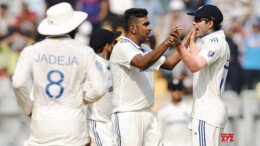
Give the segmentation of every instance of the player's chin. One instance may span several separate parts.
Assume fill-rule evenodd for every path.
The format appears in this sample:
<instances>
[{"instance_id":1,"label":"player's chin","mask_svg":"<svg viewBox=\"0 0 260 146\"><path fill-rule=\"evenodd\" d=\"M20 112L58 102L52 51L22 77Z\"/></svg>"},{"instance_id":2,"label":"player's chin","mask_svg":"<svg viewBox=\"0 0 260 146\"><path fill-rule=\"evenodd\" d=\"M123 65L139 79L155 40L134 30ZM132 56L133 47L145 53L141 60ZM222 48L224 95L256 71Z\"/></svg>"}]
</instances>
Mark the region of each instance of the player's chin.
<instances>
[{"instance_id":1,"label":"player's chin","mask_svg":"<svg viewBox=\"0 0 260 146\"><path fill-rule=\"evenodd\" d=\"M148 35L145 39L146 42L150 41L150 37Z\"/></svg>"},{"instance_id":2,"label":"player's chin","mask_svg":"<svg viewBox=\"0 0 260 146\"><path fill-rule=\"evenodd\" d=\"M199 38L203 37L202 32L201 34L199 30L197 30L195 35L196 35L197 38Z\"/></svg>"}]
</instances>

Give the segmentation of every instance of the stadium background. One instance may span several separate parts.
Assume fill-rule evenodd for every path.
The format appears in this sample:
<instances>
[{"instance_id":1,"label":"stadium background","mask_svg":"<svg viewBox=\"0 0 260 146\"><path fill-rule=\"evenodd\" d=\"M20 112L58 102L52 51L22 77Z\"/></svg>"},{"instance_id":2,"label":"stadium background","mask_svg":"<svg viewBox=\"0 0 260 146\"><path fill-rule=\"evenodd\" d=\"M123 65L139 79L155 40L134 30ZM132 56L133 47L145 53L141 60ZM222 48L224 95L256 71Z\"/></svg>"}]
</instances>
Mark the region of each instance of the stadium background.
<instances>
[{"instance_id":1,"label":"stadium background","mask_svg":"<svg viewBox=\"0 0 260 146\"><path fill-rule=\"evenodd\" d=\"M85 11L89 14L88 20L80 26L75 38L83 43L88 44L89 38L92 31L102 27L111 30L122 30L122 21L121 16L125 10L131 7L144 7L148 9L150 22L153 28L149 45L154 46L164 40L169 31L171 25L178 24L184 27L183 36L187 31L189 26L192 22L192 18L186 15L187 11L194 10L203 4L215 4L221 9L224 15L223 28L226 32L231 52L231 63L227 79L226 90L224 95L224 99L227 103L229 110L229 121L223 133L233 133L236 141L228 143L222 143L223 146L260 146L259 138L260 136L260 38L260 0L156 0L68 0L67 2L71 3L75 9ZM63 0L1 0L0 27L0 146L21 146L23 142L29 135L29 118L24 116L16 101L11 85L11 78L21 51L26 45L32 44L45 38L37 33L37 26L45 15L45 10L50 6ZM176 78L182 80L185 86L185 99L188 103L192 104L192 75L182 63L177 66L171 71L161 70L155 73L155 103L154 107L155 112L169 102L169 94L167 91L167 80L170 78ZM164 54L168 54L175 48L172 48Z\"/></svg>"}]
</instances>

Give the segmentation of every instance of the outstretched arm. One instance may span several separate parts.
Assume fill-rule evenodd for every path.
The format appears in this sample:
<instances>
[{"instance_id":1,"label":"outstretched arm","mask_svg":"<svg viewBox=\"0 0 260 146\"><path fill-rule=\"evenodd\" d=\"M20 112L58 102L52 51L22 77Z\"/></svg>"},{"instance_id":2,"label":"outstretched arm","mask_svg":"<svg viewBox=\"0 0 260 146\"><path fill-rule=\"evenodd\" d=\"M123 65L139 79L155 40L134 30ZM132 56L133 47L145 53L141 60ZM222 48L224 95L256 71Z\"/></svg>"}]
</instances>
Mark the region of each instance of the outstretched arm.
<instances>
[{"instance_id":1,"label":"outstretched arm","mask_svg":"<svg viewBox=\"0 0 260 146\"><path fill-rule=\"evenodd\" d=\"M165 52L170 45L172 45L174 37L170 35L169 36L166 41L165 41L162 43L152 51L144 56L140 54L136 55L131 61L131 65L136 67L140 69L146 69L153 65ZM182 29L177 26L172 29L172 32L180 29Z\"/></svg>"},{"instance_id":2,"label":"outstretched arm","mask_svg":"<svg viewBox=\"0 0 260 146\"><path fill-rule=\"evenodd\" d=\"M177 51L178 50L174 50L166 59L164 63L161 67L161 68L171 70L180 62L181 58ZM185 36L182 42L181 43L180 38L177 30L176 32L172 32L171 35L176 39L175 42L174 46L179 45L180 45L180 43L186 47L187 48L189 44L191 33L191 31Z\"/></svg>"}]
</instances>

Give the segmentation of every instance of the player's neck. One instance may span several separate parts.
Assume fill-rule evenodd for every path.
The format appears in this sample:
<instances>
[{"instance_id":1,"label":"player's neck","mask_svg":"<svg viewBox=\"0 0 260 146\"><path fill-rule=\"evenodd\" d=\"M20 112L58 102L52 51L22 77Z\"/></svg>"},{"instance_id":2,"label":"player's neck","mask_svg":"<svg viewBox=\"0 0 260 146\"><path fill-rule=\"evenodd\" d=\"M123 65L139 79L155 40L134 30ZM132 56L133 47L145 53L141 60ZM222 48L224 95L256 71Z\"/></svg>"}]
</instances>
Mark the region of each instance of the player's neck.
<instances>
[{"instance_id":1,"label":"player's neck","mask_svg":"<svg viewBox=\"0 0 260 146\"><path fill-rule=\"evenodd\" d=\"M126 37L135 43L136 45L141 46L142 42L134 35L130 33L128 33L127 32Z\"/></svg>"},{"instance_id":2,"label":"player's neck","mask_svg":"<svg viewBox=\"0 0 260 146\"><path fill-rule=\"evenodd\" d=\"M102 52L98 54L98 55L107 60L108 60L108 55L106 51L102 51Z\"/></svg>"},{"instance_id":3,"label":"player's neck","mask_svg":"<svg viewBox=\"0 0 260 146\"><path fill-rule=\"evenodd\" d=\"M183 100L181 98L177 99L174 99L173 97L172 102L173 104L177 104L181 102L179 101Z\"/></svg>"}]
</instances>

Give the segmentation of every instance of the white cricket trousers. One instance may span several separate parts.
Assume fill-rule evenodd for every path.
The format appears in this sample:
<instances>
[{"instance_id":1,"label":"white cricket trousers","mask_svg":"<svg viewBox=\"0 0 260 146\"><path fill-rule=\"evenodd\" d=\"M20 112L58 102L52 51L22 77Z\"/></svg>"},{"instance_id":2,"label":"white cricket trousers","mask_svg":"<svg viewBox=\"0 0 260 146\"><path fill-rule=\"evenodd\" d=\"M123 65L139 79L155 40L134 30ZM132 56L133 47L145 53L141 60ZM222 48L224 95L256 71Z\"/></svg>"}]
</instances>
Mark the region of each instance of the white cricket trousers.
<instances>
[{"instance_id":1,"label":"white cricket trousers","mask_svg":"<svg viewBox=\"0 0 260 146\"><path fill-rule=\"evenodd\" d=\"M91 146L113 146L113 134L114 136L113 126L111 121L109 122L104 123L102 122L98 122L94 120L88 120L90 128L89 129L89 134L91 141Z\"/></svg>"},{"instance_id":2,"label":"white cricket trousers","mask_svg":"<svg viewBox=\"0 0 260 146\"><path fill-rule=\"evenodd\" d=\"M159 127L157 118L154 112L150 109L145 109L143 110L128 112L114 113L112 116L115 133L114 140L116 146L163 146L161 132Z\"/></svg>"},{"instance_id":3,"label":"white cricket trousers","mask_svg":"<svg viewBox=\"0 0 260 146\"><path fill-rule=\"evenodd\" d=\"M188 128L192 130L192 146L219 146L220 144L220 135L223 130L222 128L212 126L208 124L204 121L196 119L192 119L191 123Z\"/></svg>"}]
</instances>

